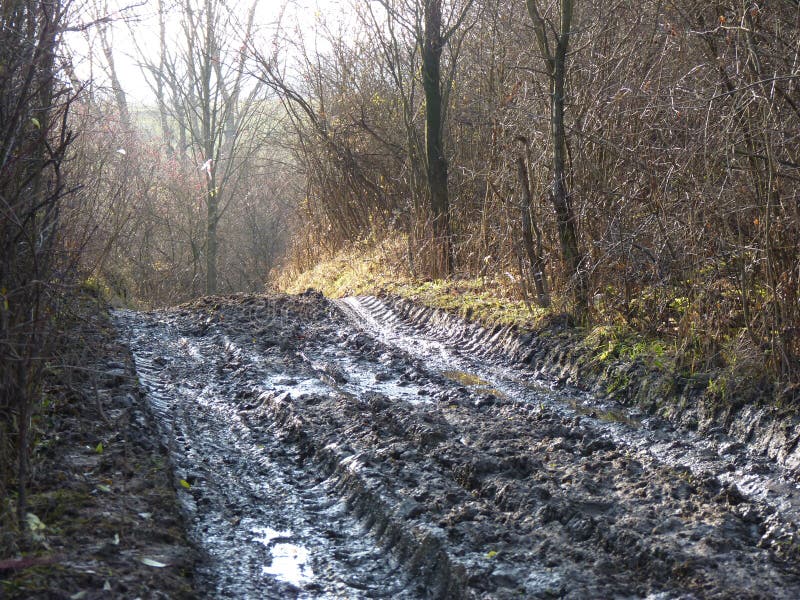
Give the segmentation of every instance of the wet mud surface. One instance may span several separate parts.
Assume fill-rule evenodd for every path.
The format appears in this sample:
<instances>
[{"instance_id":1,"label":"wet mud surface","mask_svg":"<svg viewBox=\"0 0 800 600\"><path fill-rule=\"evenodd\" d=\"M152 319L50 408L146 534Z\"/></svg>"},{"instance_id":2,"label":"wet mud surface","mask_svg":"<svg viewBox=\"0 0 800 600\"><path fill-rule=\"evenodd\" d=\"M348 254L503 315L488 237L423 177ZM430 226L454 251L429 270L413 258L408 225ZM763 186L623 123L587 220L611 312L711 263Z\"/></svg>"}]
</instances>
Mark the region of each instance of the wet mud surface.
<instances>
[{"instance_id":1,"label":"wet mud surface","mask_svg":"<svg viewBox=\"0 0 800 600\"><path fill-rule=\"evenodd\" d=\"M189 523L189 535L204 556L195 587L210 597L317 598L800 598L797 477L722 435L700 437L639 414L631 414L541 382L524 366L482 349L466 329L457 335L398 314L388 304L372 297L331 302L313 293L300 296L242 296L206 299L171 310L152 313L117 312L117 326L128 343L175 468L175 484Z\"/></svg>"}]
</instances>

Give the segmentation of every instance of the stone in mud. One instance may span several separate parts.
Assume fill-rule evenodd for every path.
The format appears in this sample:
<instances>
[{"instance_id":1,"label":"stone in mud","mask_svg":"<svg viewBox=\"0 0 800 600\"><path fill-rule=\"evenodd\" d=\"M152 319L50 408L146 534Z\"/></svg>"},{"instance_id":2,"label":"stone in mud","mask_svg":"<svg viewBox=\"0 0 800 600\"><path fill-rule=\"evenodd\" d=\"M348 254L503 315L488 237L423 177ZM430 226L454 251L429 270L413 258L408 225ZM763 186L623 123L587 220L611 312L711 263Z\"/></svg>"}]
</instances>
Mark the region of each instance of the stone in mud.
<instances>
[{"instance_id":1,"label":"stone in mud","mask_svg":"<svg viewBox=\"0 0 800 600\"><path fill-rule=\"evenodd\" d=\"M738 442L728 442L720 445L719 451L719 455L722 456L729 455L737 453L741 451L745 448L745 444Z\"/></svg>"},{"instance_id":2,"label":"stone in mud","mask_svg":"<svg viewBox=\"0 0 800 600\"><path fill-rule=\"evenodd\" d=\"M415 518L424 512L424 507L419 503L411 499L407 499L401 503L395 511L395 516L401 520L404 521Z\"/></svg>"},{"instance_id":3,"label":"stone in mud","mask_svg":"<svg viewBox=\"0 0 800 600\"><path fill-rule=\"evenodd\" d=\"M565 528L569 533L572 539L579 542L585 541L592 537L596 527L594 519L588 516L576 514L566 523Z\"/></svg>"},{"instance_id":4,"label":"stone in mud","mask_svg":"<svg viewBox=\"0 0 800 600\"><path fill-rule=\"evenodd\" d=\"M741 491L735 483L732 483L725 487L724 487L717 497L717 501L721 502L725 502L730 505L735 506L747 501L746 497L742 493Z\"/></svg>"},{"instance_id":5,"label":"stone in mud","mask_svg":"<svg viewBox=\"0 0 800 600\"><path fill-rule=\"evenodd\" d=\"M497 398L495 395L487 393L488 394L483 394L476 399L473 404L477 408L484 408L492 406L497 402ZM464 392L468 391L464 388L462 388Z\"/></svg>"},{"instance_id":6,"label":"stone in mud","mask_svg":"<svg viewBox=\"0 0 800 600\"><path fill-rule=\"evenodd\" d=\"M566 587L564 583L562 575L552 569L544 569L532 573L523 581L524 596L530 598L556 598L563 597L566 591Z\"/></svg>"}]
</instances>

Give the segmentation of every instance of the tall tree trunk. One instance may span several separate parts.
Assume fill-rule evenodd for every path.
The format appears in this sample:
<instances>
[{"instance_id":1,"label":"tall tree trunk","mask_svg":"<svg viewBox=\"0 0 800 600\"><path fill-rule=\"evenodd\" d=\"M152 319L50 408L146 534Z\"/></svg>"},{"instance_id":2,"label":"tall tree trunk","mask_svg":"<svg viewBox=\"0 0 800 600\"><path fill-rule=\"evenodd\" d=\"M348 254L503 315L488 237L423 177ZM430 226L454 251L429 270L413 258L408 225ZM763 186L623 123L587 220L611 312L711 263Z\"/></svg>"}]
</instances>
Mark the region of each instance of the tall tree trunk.
<instances>
[{"instance_id":1,"label":"tall tree trunk","mask_svg":"<svg viewBox=\"0 0 800 600\"><path fill-rule=\"evenodd\" d=\"M536 0L527 0L526 4L532 21L540 52L550 77L550 106L551 114L550 133L552 148L552 181L550 194L556 216L563 263L571 279L571 293L576 315L581 321L585 318L588 307L588 284L585 272L582 267L583 257L579 247L576 225L568 190L566 172L565 92L566 78L566 62L570 39L573 10L573 0L560 0L560 23L557 29L543 19ZM556 46L551 50L548 30L556 30L554 42Z\"/></svg>"},{"instance_id":2,"label":"tall tree trunk","mask_svg":"<svg viewBox=\"0 0 800 600\"><path fill-rule=\"evenodd\" d=\"M422 62L423 86L425 95L427 175L433 224L434 246L434 263L433 268L435 276L445 276L452 273L454 266L450 224L448 186L448 165L444 150L443 131L443 108L440 67L443 44L441 29L442 23L442 0L425 0L424 11L424 38L422 50Z\"/></svg>"},{"instance_id":3,"label":"tall tree trunk","mask_svg":"<svg viewBox=\"0 0 800 600\"><path fill-rule=\"evenodd\" d=\"M552 200L556 214L563 260L572 278L572 293L576 310L581 316L585 312L587 305L587 287L581 263L582 257L579 248L574 216L567 188L566 173L566 138L564 122L565 100L566 58L569 42L572 1L564 0L562 4L562 27L557 41L554 65L551 99L551 140L553 148L553 165Z\"/></svg>"},{"instance_id":4,"label":"tall tree trunk","mask_svg":"<svg viewBox=\"0 0 800 600\"><path fill-rule=\"evenodd\" d=\"M169 111L165 101L164 76L167 65L166 17L165 12L164 0L158 0L159 38L159 71L155 79L157 104L160 118L162 139L169 153L173 154L175 150L172 137L172 131L170 126ZM179 151L183 152L185 148L180 148Z\"/></svg>"},{"instance_id":5,"label":"tall tree trunk","mask_svg":"<svg viewBox=\"0 0 800 600\"><path fill-rule=\"evenodd\" d=\"M216 132L215 122L216 118L215 107L212 107L212 78L214 69L213 64L215 58L214 14L211 2L206 0L205 7L205 44L202 56L203 61L201 74L202 130L202 139L207 169L207 192L206 196L207 212L206 228L207 232L206 247L206 294L213 294L217 293L217 251L218 247L217 232L219 200L215 174L217 169L215 137Z\"/></svg>"},{"instance_id":6,"label":"tall tree trunk","mask_svg":"<svg viewBox=\"0 0 800 600\"><path fill-rule=\"evenodd\" d=\"M131 127L131 123L129 109L125 92L120 82L113 53L113 50L108 35L107 26L103 24L98 27L98 29L103 53L105 57L112 90L119 114L120 122L125 131L130 131ZM103 11L107 14L108 10L106 5Z\"/></svg>"},{"instance_id":7,"label":"tall tree trunk","mask_svg":"<svg viewBox=\"0 0 800 600\"><path fill-rule=\"evenodd\" d=\"M517 157L518 175L522 192L520 199L522 233L525 251L527 256L537 295L537 304L542 307L548 307L550 303L545 271L545 264L542 252L541 233L537 225L531 218L532 196L528 170L526 162L526 154L524 150Z\"/></svg>"}]
</instances>

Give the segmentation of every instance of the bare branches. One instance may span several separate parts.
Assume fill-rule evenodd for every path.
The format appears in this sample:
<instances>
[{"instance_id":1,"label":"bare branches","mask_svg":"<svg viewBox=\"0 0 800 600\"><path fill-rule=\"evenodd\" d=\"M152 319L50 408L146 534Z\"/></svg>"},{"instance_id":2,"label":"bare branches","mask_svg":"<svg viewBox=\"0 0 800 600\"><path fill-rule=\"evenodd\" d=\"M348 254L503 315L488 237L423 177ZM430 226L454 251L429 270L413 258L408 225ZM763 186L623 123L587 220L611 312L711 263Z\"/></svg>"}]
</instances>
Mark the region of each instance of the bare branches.
<instances>
[{"instance_id":1,"label":"bare branches","mask_svg":"<svg viewBox=\"0 0 800 600\"><path fill-rule=\"evenodd\" d=\"M70 190L61 167L73 138L65 122L73 97L60 84L57 77L57 45L64 28L66 4L19 1L5 4L0 25L0 111L4 118L0 131L0 498L7 499L12 469L16 479L17 517L23 532L27 505L26 489L30 473L31 420L39 405L43 369L54 348L54 320L61 299L48 286L68 264L57 260L57 247L61 230L61 207ZM9 506L3 501L0 512L4 512Z\"/></svg>"}]
</instances>

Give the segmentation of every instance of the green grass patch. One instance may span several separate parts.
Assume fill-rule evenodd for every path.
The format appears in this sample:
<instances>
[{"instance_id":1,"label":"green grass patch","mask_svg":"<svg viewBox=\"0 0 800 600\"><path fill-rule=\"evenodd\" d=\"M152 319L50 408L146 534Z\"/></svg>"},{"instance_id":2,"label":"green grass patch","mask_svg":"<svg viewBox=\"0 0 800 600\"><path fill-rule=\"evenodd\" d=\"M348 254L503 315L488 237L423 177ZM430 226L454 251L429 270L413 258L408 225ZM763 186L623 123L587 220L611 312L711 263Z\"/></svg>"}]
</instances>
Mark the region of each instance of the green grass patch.
<instances>
[{"instance_id":1,"label":"green grass patch","mask_svg":"<svg viewBox=\"0 0 800 600\"><path fill-rule=\"evenodd\" d=\"M593 353L595 359L602 363L615 360L622 360L626 362L633 362L638 361L650 368L665 372L674 369L676 348L666 340L657 338L648 338L621 325L600 325L591 329L583 340L583 345Z\"/></svg>"},{"instance_id":2,"label":"green grass patch","mask_svg":"<svg viewBox=\"0 0 800 600\"><path fill-rule=\"evenodd\" d=\"M442 309L466 319L478 321L487 326L502 325L515 325L524 329L535 329L543 318L551 314L551 310L537 307L520 299L518 288L505 279L488 277L459 278L419 281L415 280L402 262L398 263L395 257L402 256L403 240L387 241L377 247L359 245L341 252L303 272L285 272L275 282L276 289L289 293L300 293L311 287L332 298L354 295L373 295L383 292L395 295L434 308Z\"/></svg>"}]
</instances>

